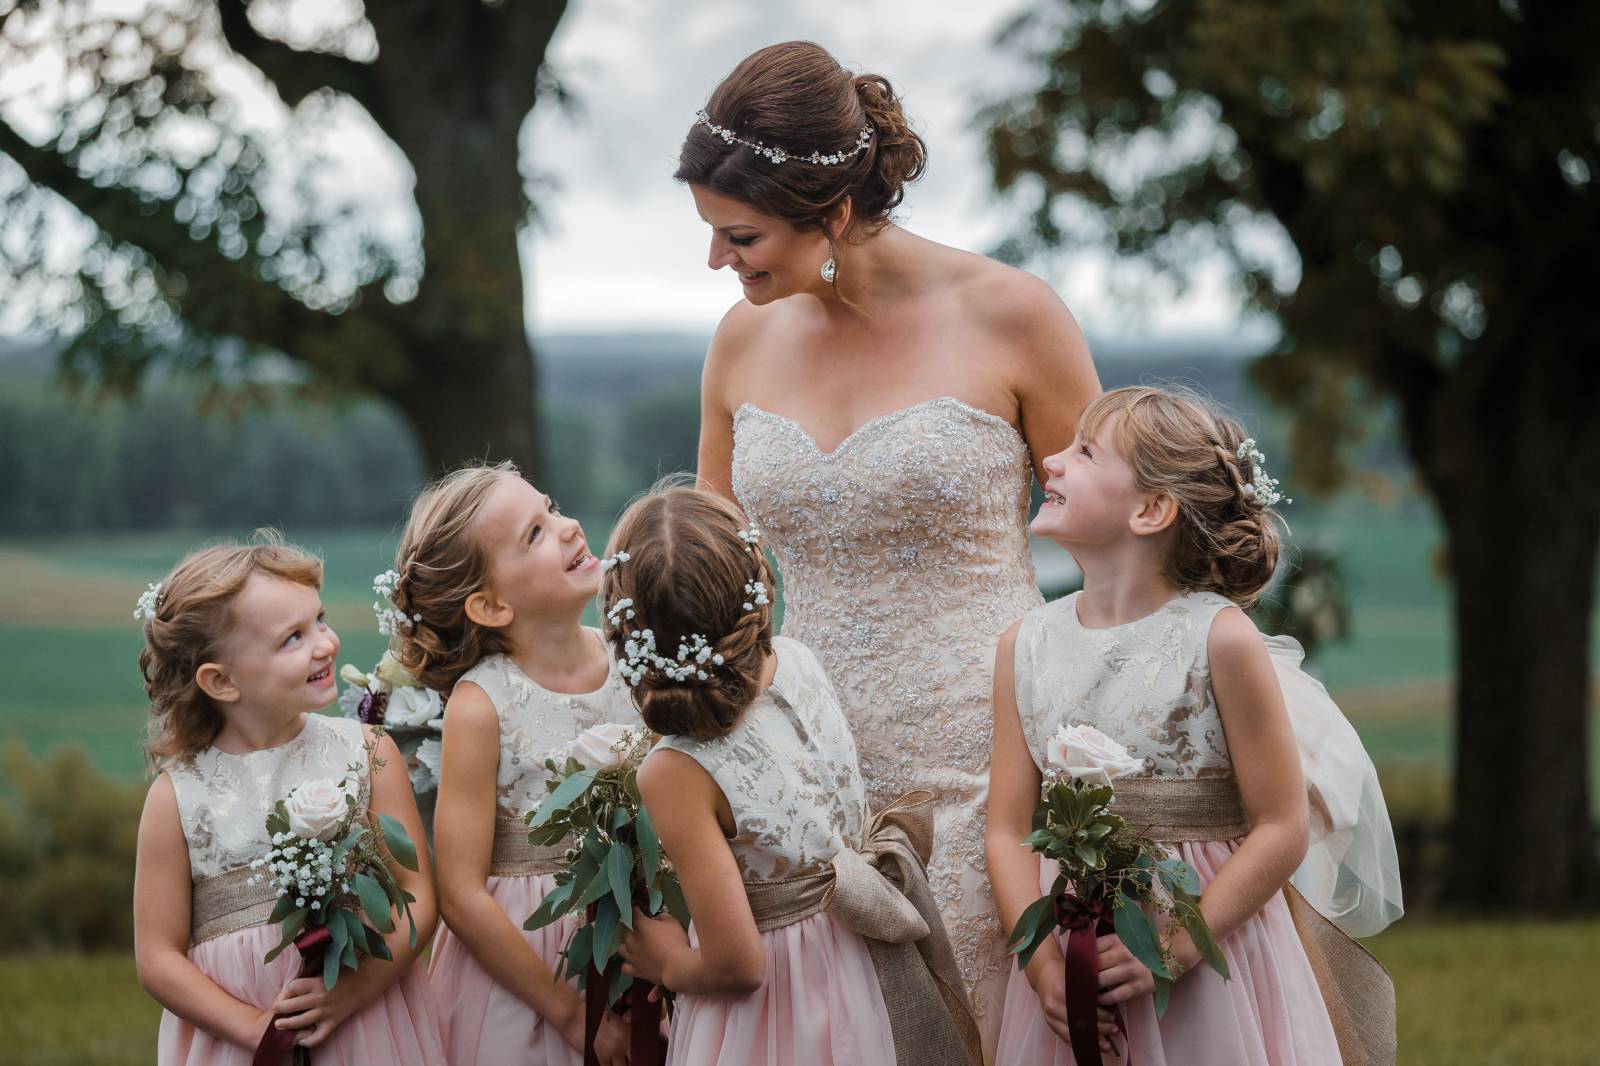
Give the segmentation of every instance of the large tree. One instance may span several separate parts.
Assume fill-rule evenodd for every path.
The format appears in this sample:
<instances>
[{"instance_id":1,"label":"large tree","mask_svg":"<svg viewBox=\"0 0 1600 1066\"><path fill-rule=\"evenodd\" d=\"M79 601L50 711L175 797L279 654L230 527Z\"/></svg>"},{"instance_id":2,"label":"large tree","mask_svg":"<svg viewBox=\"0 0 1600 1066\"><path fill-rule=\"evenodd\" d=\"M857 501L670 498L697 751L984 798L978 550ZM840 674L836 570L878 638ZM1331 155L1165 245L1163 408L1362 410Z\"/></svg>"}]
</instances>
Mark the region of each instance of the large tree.
<instances>
[{"instance_id":1,"label":"large tree","mask_svg":"<svg viewBox=\"0 0 1600 1066\"><path fill-rule=\"evenodd\" d=\"M519 133L538 95L556 86L543 60L565 0L346 0L308 8L277 0L150 0L139 5L86 0L0 0L0 153L21 168L0 171L0 283L36 307L35 322L72 338L63 360L69 377L131 390L153 365L197 369L214 379L240 378L239 365L262 352L289 358L310 383L373 392L393 402L413 424L432 467L487 454L536 463L534 364L524 326L517 232L529 221L528 177L519 166ZM410 163L419 233L387 240L360 209L360 189L330 196L330 169L309 156L328 131L362 124L361 111ZM261 121L250 100L279 97L278 122ZM87 228L79 250L65 263L60 250Z\"/></svg>"},{"instance_id":2,"label":"large tree","mask_svg":"<svg viewBox=\"0 0 1600 1066\"><path fill-rule=\"evenodd\" d=\"M1394 405L1411 458L1444 523L1453 578L1457 665L1452 894L1471 903L1541 907L1564 906L1596 888L1588 777L1590 633L1600 529L1600 324L1587 291L1600 274L1600 4L1542 0L1057 0L1008 30L1011 47L1028 57L1028 87L985 113L997 184L1027 210L1010 249L1017 255L1097 241L1147 268L1181 280L1219 257L1233 266L1248 304L1280 325L1283 342L1253 368L1260 386L1293 411L1296 477L1329 488L1340 479L1371 402Z\"/></svg>"}]
</instances>

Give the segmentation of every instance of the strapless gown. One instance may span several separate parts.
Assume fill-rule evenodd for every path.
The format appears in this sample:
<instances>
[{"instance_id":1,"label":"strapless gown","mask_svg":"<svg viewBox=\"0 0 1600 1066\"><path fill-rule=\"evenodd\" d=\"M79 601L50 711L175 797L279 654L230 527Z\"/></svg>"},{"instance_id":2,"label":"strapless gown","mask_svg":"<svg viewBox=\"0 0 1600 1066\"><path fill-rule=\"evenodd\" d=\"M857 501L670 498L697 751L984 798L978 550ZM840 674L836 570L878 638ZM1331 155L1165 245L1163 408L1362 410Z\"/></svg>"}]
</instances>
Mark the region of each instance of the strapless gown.
<instances>
[{"instance_id":1,"label":"strapless gown","mask_svg":"<svg viewBox=\"0 0 1600 1066\"><path fill-rule=\"evenodd\" d=\"M732 484L743 510L758 524L781 569L785 602L784 631L818 653L852 725L873 810L911 789L931 789L941 798L929 875L991 1055L998 1033L1009 962L989 890L982 835L992 734L991 692L994 649L1002 631L1040 602L1025 531L1032 469L1026 443L1007 420L946 396L870 420L826 454L798 423L748 404L735 412Z\"/></svg>"}]
</instances>

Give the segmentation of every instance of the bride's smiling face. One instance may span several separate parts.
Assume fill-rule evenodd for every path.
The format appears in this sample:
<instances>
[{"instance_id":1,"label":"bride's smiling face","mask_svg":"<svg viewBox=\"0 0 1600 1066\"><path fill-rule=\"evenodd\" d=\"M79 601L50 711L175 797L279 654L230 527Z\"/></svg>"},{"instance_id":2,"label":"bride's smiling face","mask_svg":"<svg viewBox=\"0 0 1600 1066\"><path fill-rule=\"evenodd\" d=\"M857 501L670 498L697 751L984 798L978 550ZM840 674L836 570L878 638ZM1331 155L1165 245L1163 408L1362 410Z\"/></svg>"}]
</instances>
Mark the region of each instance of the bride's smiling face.
<instances>
[{"instance_id":1,"label":"bride's smiling face","mask_svg":"<svg viewBox=\"0 0 1600 1066\"><path fill-rule=\"evenodd\" d=\"M759 212L747 203L722 195L700 185L690 185L699 215L713 228L708 264L713 271L727 266L737 274L746 298L757 306L801 292L820 292L827 287L818 272L830 253L827 240L819 230L801 230L785 220Z\"/></svg>"}]
</instances>

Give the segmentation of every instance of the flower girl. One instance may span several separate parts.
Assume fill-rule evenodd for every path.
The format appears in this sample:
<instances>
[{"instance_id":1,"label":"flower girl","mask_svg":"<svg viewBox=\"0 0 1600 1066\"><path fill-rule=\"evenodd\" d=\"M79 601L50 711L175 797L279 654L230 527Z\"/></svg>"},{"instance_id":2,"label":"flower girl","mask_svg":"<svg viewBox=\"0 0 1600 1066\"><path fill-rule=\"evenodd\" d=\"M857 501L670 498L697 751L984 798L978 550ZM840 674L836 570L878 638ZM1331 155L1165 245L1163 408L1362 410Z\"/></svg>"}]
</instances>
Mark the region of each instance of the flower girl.
<instances>
[{"instance_id":1,"label":"flower girl","mask_svg":"<svg viewBox=\"0 0 1600 1066\"><path fill-rule=\"evenodd\" d=\"M396 818L414 841L422 832L403 761L389 738L373 742L358 722L313 713L332 703L338 639L325 620L319 594L323 571L318 561L266 533L250 544L213 547L191 555L142 597L134 614L142 621L145 646L139 659L151 705L149 756L158 772L140 821L134 899L136 964L141 985L164 1006L157 1057L162 1066L248 1065L271 1025L315 1053L319 1066L358 1066L375 1061L432 1066L443 1060L442 1038L426 977L413 966L434 925L434 894L424 853L417 871L391 866L418 927L414 948L402 918L385 938L392 961L364 956L355 973L344 972L330 992L320 976L300 977L301 957L293 946L266 963L281 934L270 921L277 893L251 866L272 849L265 823L276 805L286 799L291 825L316 828L347 816L345 783L354 777L356 797L370 795L370 812Z\"/></svg>"},{"instance_id":2,"label":"flower girl","mask_svg":"<svg viewBox=\"0 0 1600 1066\"><path fill-rule=\"evenodd\" d=\"M522 926L553 885L564 847L532 848L522 816L546 797L546 757L601 723L637 723L638 717L599 634L579 622L600 586L600 563L588 550L581 528L508 464L461 468L427 489L415 503L398 549L388 619L398 660L425 688L448 694L434 826L444 921L429 966L444 1021L450 1066L493 1066L515 1062L578 1066L583 1057L584 1013L579 992L553 972L574 923L566 920L529 933ZM610 1015L597 1035L597 1052L605 1065L626 1062L627 1029Z\"/></svg>"},{"instance_id":3,"label":"flower girl","mask_svg":"<svg viewBox=\"0 0 1600 1066\"><path fill-rule=\"evenodd\" d=\"M771 575L754 531L722 497L679 486L655 492L627 510L611 539L616 563L604 579L605 631L648 726L664 737L637 771L640 794L679 876L694 924L690 936L671 918L650 919L636 909L632 931L623 933L624 971L679 993L667 1061L685 1066L918 1062L977 1063L978 1037L924 872L931 838L930 795L909 797L869 822L854 742L833 690L814 655L799 642L771 635Z\"/></svg>"},{"instance_id":4,"label":"flower girl","mask_svg":"<svg viewBox=\"0 0 1600 1066\"><path fill-rule=\"evenodd\" d=\"M1286 886L1307 852L1309 815L1296 737L1269 647L1239 606L1252 604L1272 575L1278 553L1277 484L1239 425L1197 397L1136 386L1108 392L1087 406L1069 450L1046 459L1045 501L1031 529L1067 547L1084 572L1084 590L1030 612L999 641L995 677L995 733L986 847L996 903L1007 929L1053 880L1056 865L1021 846L1029 835L1051 737L1064 725L1094 727L1126 747L1139 766L1115 782L1114 812L1151 839L1170 845L1199 874L1202 912L1219 945L1230 979L1201 964L1201 950L1177 924L1166 926L1165 946L1174 983L1164 1015L1156 1015L1153 976L1113 934L1100 938L1100 1005L1120 1010L1124 1032L1102 1030L1101 1048L1137 1063L1317 1064L1341 1062L1341 1040L1360 1039L1335 1026L1321 986L1302 941L1304 922L1320 922ZM1074 1062L1067 1025L1063 954L1053 937L1010 979L996 1060L1012 1066L1065 1066ZM1367 987L1380 1001L1387 975L1367 956L1376 977Z\"/></svg>"}]
</instances>

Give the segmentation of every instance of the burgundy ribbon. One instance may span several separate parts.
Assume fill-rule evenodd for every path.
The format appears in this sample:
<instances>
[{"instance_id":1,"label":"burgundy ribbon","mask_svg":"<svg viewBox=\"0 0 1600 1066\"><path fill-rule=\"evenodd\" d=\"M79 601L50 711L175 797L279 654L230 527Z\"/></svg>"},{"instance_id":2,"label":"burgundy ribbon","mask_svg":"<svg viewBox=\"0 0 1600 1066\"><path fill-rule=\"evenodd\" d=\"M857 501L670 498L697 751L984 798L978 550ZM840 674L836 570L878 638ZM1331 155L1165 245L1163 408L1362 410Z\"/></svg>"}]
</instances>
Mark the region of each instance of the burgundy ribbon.
<instances>
[{"instance_id":1,"label":"burgundy ribbon","mask_svg":"<svg viewBox=\"0 0 1600 1066\"><path fill-rule=\"evenodd\" d=\"M296 1065L310 1066L310 1049L296 1045L295 1040L304 1030L278 1028L276 1022L291 1015L278 1013L273 1016L253 1056L252 1066L281 1066L286 1055L293 1054ZM293 942L301 957L300 977L320 975L326 946L331 942L331 934L326 926L305 931Z\"/></svg>"},{"instance_id":2,"label":"burgundy ribbon","mask_svg":"<svg viewBox=\"0 0 1600 1066\"><path fill-rule=\"evenodd\" d=\"M1056 925L1066 932L1065 967L1065 998L1068 1027L1076 1066L1101 1066L1102 1061L1099 1045L1097 1004L1099 987L1098 937L1114 931L1111 911L1102 895L1085 902L1074 897L1060 896L1055 902Z\"/></svg>"},{"instance_id":3,"label":"burgundy ribbon","mask_svg":"<svg viewBox=\"0 0 1600 1066\"><path fill-rule=\"evenodd\" d=\"M665 1066L666 1044L660 1033L661 1003L648 1000L654 985L636 978L629 989L630 1066ZM603 973L590 962L585 993L585 1035L584 1066L600 1066L595 1050L595 1041L606 1012L613 969L620 968L615 964Z\"/></svg>"}]
</instances>

